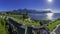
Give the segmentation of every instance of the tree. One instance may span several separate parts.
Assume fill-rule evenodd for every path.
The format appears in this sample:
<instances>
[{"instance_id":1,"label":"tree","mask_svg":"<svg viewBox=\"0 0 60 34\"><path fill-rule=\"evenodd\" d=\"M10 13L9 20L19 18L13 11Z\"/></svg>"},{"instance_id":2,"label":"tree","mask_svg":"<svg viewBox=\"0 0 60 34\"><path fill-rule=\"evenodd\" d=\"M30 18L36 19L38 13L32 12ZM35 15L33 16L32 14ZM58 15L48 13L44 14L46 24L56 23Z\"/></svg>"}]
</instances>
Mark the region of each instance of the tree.
<instances>
[{"instance_id":1,"label":"tree","mask_svg":"<svg viewBox=\"0 0 60 34\"><path fill-rule=\"evenodd\" d=\"M23 19L25 19L29 18L28 14L26 13L27 14L23 14Z\"/></svg>"}]
</instances>

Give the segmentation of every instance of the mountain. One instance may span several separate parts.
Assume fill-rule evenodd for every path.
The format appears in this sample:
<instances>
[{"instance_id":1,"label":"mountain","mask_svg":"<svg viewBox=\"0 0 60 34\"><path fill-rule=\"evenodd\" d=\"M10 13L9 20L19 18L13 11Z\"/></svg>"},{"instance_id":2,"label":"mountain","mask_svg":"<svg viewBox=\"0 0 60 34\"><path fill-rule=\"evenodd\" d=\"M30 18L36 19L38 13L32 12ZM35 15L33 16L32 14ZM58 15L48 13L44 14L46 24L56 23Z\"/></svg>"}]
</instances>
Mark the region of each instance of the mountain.
<instances>
[{"instance_id":1,"label":"mountain","mask_svg":"<svg viewBox=\"0 0 60 34\"><path fill-rule=\"evenodd\" d=\"M41 11L33 10L23 9L20 9L16 10L9 11L6 13L17 13L21 14L32 13L53 13L49 10L39 10Z\"/></svg>"},{"instance_id":2,"label":"mountain","mask_svg":"<svg viewBox=\"0 0 60 34\"><path fill-rule=\"evenodd\" d=\"M15 12L26 13L53 13L49 10L42 10L40 11L34 10L22 9L17 9L19 10L14 10L11 12Z\"/></svg>"}]
</instances>

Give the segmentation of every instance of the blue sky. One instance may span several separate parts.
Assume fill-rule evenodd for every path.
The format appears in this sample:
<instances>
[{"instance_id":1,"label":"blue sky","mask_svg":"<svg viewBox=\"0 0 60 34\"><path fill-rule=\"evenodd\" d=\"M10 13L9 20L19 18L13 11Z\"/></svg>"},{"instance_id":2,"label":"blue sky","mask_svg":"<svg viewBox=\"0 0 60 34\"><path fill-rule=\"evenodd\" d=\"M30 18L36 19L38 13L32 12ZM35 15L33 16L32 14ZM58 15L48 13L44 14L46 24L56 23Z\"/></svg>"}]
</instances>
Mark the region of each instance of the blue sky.
<instances>
[{"instance_id":1,"label":"blue sky","mask_svg":"<svg viewBox=\"0 0 60 34\"><path fill-rule=\"evenodd\" d=\"M52 9L54 13L55 12L59 12L60 10L60 0L52 0L52 2L48 2L48 0L0 0L0 11L12 10L17 9L21 9L25 8L30 9L34 9L38 10L45 9Z\"/></svg>"}]
</instances>

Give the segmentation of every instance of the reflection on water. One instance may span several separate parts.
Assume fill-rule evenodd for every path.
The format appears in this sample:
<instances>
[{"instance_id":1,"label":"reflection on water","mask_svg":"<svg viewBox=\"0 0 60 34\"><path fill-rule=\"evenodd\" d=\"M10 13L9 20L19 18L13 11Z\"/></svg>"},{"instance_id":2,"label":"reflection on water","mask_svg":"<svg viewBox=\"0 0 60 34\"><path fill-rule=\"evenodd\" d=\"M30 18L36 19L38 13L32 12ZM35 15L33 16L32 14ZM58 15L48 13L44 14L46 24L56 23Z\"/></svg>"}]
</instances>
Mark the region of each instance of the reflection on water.
<instances>
[{"instance_id":1,"label":"reflection on water","mask_svg":"<svg viewBox=\"0 0 60 34\"><path fill-rule=\"evenodd\" d=\"M46 16L47 14L47 19L50 20L54 19L53 18L53 14L55 13L47 13Z\"/></svg>"},{"instance_id":2,"label":"reflection on water","mask_svg":"<svg viewBox=\"0 0 60 34\"><path fill-rule=\"evenodd\" d=\"M29 13L30 18L34 20L51 20L60 19L60 13L45 13L35 14Z\"/></svg>"}]
</instances>

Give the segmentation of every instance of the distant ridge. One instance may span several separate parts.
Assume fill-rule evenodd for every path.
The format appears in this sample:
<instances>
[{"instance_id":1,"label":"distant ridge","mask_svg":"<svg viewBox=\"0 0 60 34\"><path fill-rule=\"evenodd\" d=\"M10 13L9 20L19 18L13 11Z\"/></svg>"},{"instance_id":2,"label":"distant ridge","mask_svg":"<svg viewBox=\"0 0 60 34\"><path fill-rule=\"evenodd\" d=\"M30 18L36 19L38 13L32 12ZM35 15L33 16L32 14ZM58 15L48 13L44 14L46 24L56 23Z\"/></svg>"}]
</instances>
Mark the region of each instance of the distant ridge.
<instances>
[{"instance_id":1,"label":"distant ridge","mask_svg":"<svg viewBox=\"0 0 60 34\"><path fill-rule=\"evenodd\" d=\"M52 13L51 10L39 10L41 11L34 10L22 9L17 9L19 10L14 10L11 12L15 12L26 13Z\"/></svg>"},{"instance_id":2,"label":"distant ridge","mask_svg":"<svg viewBox=\"0 0 60 34\"><path fill-rule=\"evenodd\" d=\"M51 10L41 10L37 11L39 10L34 10L22 9L18 9L18 10L6 11L2 11L5 12L10 12L14 13L12 12L21 13L52 13Z\"/></svg>"}]
</instances>

